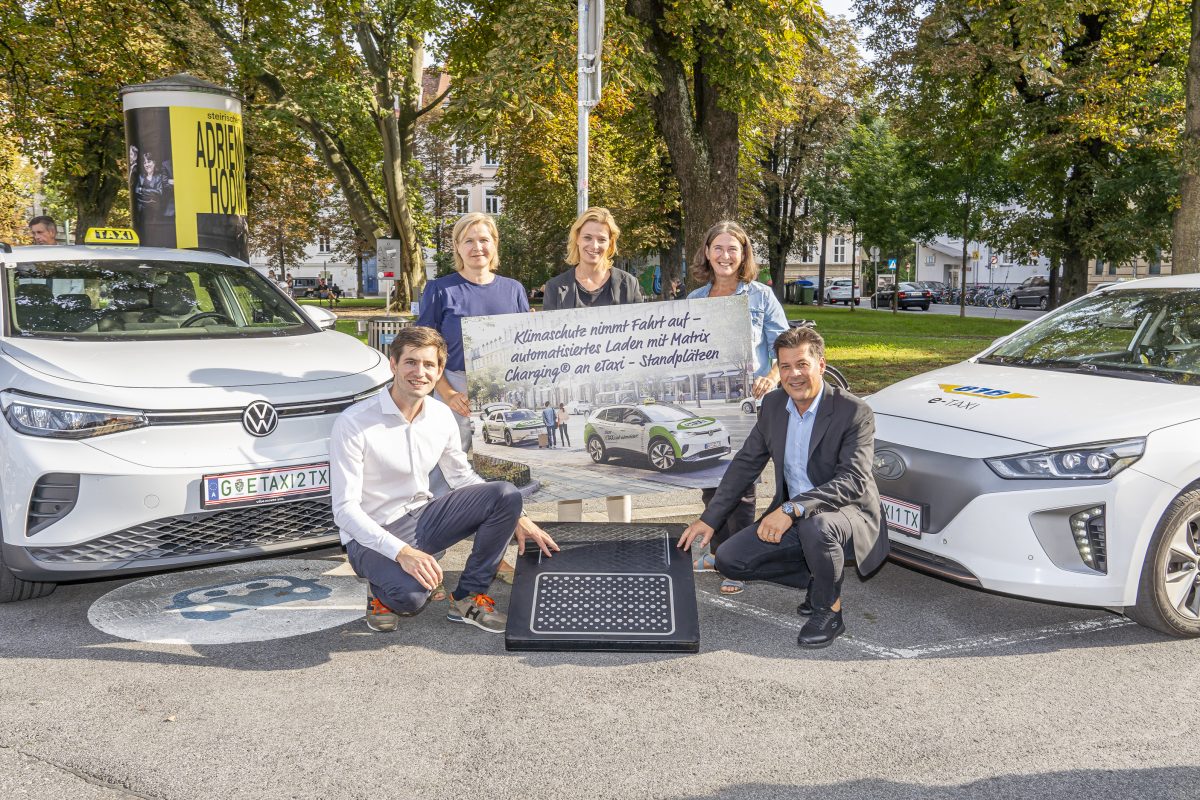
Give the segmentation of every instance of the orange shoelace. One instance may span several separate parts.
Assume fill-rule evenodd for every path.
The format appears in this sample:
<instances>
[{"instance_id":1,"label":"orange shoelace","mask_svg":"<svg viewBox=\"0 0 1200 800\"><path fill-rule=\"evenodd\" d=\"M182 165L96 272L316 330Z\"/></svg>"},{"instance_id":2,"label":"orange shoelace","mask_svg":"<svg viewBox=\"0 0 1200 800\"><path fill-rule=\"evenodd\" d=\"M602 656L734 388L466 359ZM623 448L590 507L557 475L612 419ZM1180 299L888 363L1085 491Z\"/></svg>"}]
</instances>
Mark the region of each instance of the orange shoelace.
<instances>
[{"instance_id":1,"label":"orange shoelace","mask_svg":"<svg viewBox=\"0 0 1200 800\"><path fill-rule=\"evenodd\" d=\"M376 598L371 598L370 603L370 613L375 614L387 614L392 613L391 609L389 608Z\"/></svg>"},{"instance_id":2,"label":"orange shoelace","mask_svg":"<svg viewBox=\"0 0 1200 800\"><path fill-rule=\"evenodd\" d=\"M480 593L474 597L474 604L483 608L489 612L494 612L495 604L495 600L486 594Z\"/></svg>"}]
</instances>

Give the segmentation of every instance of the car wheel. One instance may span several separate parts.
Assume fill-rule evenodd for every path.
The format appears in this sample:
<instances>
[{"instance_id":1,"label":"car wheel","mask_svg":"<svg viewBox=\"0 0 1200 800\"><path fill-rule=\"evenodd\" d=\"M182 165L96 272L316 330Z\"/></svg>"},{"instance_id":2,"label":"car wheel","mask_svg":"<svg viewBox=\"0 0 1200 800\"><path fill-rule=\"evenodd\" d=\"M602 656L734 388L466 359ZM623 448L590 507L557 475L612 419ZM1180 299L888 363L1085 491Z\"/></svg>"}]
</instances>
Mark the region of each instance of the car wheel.
<instances>
[{"instance_id":1,"label":"car wheel","mask_svg":"<svg viewBox=\"0 0 1200 800\"><path fill-rule=\"evenodd\" d=\"M1048 298L1042 297L1039 301L1038 308L1043 311L1047 310L1048 306Z\"/></svg>"},{"instance_id":2,"label":"car wheel","mask_svg":"<svg viewBox=\"0 0 1200 800\"><path fill-rule=\"evenodd\" d=\"M482 437L485 444L490 444L492 443L489 435L488 430L485 426L482 432Z\"/></svg>"},{"instance_id":3,"label":"car wheel","mask_svg":"<svg viewBox=\"0 0 1200 800\"><path fill-rule=\"evenodd\" d=\"M856 298L854 301L854 305L858 306L861 302L861 298ZM849 305L849 303L846 304Z\"/></svg>"},{"instance_id":4,"label":"car wheel","mask_svg":"<svg viewBox=\"0 0 1200 800\"><path fill-rule=\"evenodd\" d=\"M748 400L741 403L741 409L743 413L750 414L755 414L755 405L753 401Z\"/></svg>"},{"instance_id":5,"label":"car wheel","mask_svg":"<svg viewBox=\"0 0 1200 800\"><path fill-rule=\"evenodd\" d=\"M1009 299L1009 307L1015 310L1019 308L1019 303L1018 298L1014 296Z\"/></svg>"},{"instance_id":6,"label":"car wheel","mask_svg":"<svg viewBox=\"0 0 1200 800\"><path fill-rule=\"evenodd\" d=\"M878 308L878 304L877 297L873 295L870 302L870 306L874 309Z\"/></svg>"},{"instance_id":7,"label":"car wheel","mask_svg":"<svg viewBox=\"0 0 1200 800\"><path fill-rule=\"evenodd\" d=\"M512 447L513 443L512 436L510 431L506 430L504 433L504 441L507 446Z\"/></svg>"},{"instance_id":8,"label":"car wheel","mask_svg":"<svg viewBox=\"0 0 1200 800\"><path fill-rule=\"evenodd\" d=\"M928 311L930 307L930 303L925 303L920 306L920 307L922 311Z\"/></svg>"},{"instance_id":9,"label":"car wheel","mask_svg":"<svg viewBox=\"0 0 1200 800\"><path fill-rule=\"evenodd\" d=\"M660 472L666 472L672 469L677 463L677 458L673 447L670 442L663 438L656 438L649 443L648 457L653 468Z\"/></svg>"},{"instance_id":10,"label":"car wheel","mask_svg":"<svg viewBox=\"0 0 1200 800\"><path fill-rule=\"evenodd\" d=\"M590 457L596 463L605 463L608 457L605 446L602 440L599 436L592 436L587 443L587 449Z\"/></svg>"},{"instance_id":11,"label":"car wheel","mask_svg":"<svg viewBox=\"0 0 1200 800\"><path fill-rule=\"evenodd\" d=\"M1126 615L1140 624L1172 636L1183 637L1200 637L1200 488L1194 488L1177 497L1166 510L1151 540L1144 562L1138 588L1136 605L1125 608Z\"/></svg>"},{"instance_id":12,"label":"car wheel","mask_svg":"<svg viewBox=\"0 0 1200 800\"><path fill-rule=\"evenodd\" d=\"M4 564L2 551L0 554L0 603L12 602L33 599L51 594L58 584L47 582L36 582L23 580L12 573Z\"/></svg>"}]
</instances>

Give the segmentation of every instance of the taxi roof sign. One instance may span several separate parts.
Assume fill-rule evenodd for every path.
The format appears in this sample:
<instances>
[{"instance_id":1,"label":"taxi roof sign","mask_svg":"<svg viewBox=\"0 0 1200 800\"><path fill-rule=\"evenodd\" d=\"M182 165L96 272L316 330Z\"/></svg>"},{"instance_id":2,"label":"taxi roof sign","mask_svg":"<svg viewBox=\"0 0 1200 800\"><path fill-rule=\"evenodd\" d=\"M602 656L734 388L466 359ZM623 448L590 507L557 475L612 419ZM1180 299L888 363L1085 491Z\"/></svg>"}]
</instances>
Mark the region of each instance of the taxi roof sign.
<instances>
[{"instance_id":1,"label":"taxi roof sign","mask_svg":"<svg viewBox=\"0 0 1200 800\"><path fill-rule=\"evenodd\" d=\"M85 235L84 244L98 244L139 245L139 237L133 229L125 228L97 227L88 229Z\"/></svg>"}]
</instances>

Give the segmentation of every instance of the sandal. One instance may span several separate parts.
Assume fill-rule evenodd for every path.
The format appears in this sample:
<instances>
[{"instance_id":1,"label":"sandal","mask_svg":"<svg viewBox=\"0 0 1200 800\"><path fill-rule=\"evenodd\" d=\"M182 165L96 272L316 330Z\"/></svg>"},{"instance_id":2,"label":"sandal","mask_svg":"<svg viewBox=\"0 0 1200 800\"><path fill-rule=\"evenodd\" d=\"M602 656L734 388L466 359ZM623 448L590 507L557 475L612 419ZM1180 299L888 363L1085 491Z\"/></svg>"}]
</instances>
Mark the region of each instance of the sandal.
<instances>
[{"instance_id":1,"label":"sandal","mask_svg":"<svg viewBox=\"0 0 1200 800\"><path fill-rule=\"evenodd\" d=\"M495 577L504 583L512 585L515 578L515 567L508 563L506 559L502 559L497 569Z\"/></svg>"},{"instance_id":2,"label":"sandal","mask_svg":"<svg viewBox=\"0 0 1200 800\"><path fill-rule=\"evenodd\" d=\"M724 579L721 583L719 589L720 593L724 595L734 595L742 593L746 587L746 583L742 581L730 579Z\"/></svg>"},{"instance_id":3,"label":"sandal","mask_svg":"<svg viewBox=\"0 0 1200 800\"><path fill-rule=\"evenodd\" d=\"M707 572L715 572L715 555L711 553L705 553L694 561L693 566L693 571L698 573Z\"/></svg>"}]
</instances>

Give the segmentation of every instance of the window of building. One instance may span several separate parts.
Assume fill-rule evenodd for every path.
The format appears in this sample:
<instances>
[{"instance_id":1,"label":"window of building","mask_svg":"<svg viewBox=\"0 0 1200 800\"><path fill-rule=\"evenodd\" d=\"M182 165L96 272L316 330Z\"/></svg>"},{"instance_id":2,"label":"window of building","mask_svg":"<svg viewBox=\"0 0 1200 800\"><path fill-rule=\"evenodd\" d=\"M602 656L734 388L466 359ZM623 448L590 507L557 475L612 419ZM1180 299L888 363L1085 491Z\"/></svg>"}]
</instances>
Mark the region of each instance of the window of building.
<instances>
[{"instance_id":1,"label":"window of building","mask_svg":"<svg viewBox=\"0 0 1200 800\"><path fill-rule=\"evenodd\" d=\"M1162 264L1161 253L1156 251L1152 255L1149 263L1148 270L1149 274L1154 275L1160 275L1162 271Z\"/></svg>"},{"instance_id":2,"label":"window of building","mask_svg":"<svg viewBox=\"0 0 1200 800\"><path fill-rule=\"evenodd\" d=\"M495 189L489 188L485 190L485 208L485 212L492 215L499 215L501 212L501 201Z\"/></svg>"},{"instance_id":3,"label":"window of building","mask_svg":"<svg viewBox=\"0 0 1200 800\"><path fill-rule=\"evenodd\" d=\"M470 164L471 160L471 148L466 145L455 144L453 147L453 156L456 165L463 166Z\"/></svg>"},{"instance_id":4,"label":"window of building","mask_svg":"<svg viewBox=\"0 0 1200 800\"><path fill-rule=\"evenodd\" d=\"M1094 275L1103 275L1103 271L1104 263L1103 259L1097 257L1095 264Z\"/></svg>"},{"instance_id":5,"label":"window of building","mask_svg":"<svg viewBox=\"0 0 1200 800\"><path fill-rule=\"evenodd\" d=\"M330 253L332 250L330 236L327 234L320 234L318 237L318 249L320 253Z\"/></svg>"},{"instance_id":6,"label":"window of building","mask_svg":"<svg viewBox=\"0 0 1200 800\"><path fill-rule=\"evenodd\" d=\"M832 262L836 264L846 263L846 241L845 237L841 235L836 235L833 240L833 253Z\"/></svg>"},{"instance_id":7,"label":"window of building","mask_svg":"<svg viewBox=\"0 0 1200 800\"><path fill-rule=\"evenodd\" d=\"M1110 260L1108 264L1108 275L1118 275L1118 264L1116 260Z\"/></svg>"},{"instance_id":8,"label":"window of building","mask_svg":"<svg viewBox=\"0 0 1200 800\"><path fill-rule=\"evenodd\" d=\"M470 211L469 204L469 191L466 189L457 189L455 192L455 211L459 214L464 214Z\"/></svg>"},{"instance_id":9,"label":"window of building","mask_svg":"<svg viewBox=\"0 0 1200 800\"><path fill-rule=\"evenodd\" d=\"M490 167L498 166L498 154L493 145L486 145L484 151L483 157L484 165Z\"/></svg>"}]
</instances>

